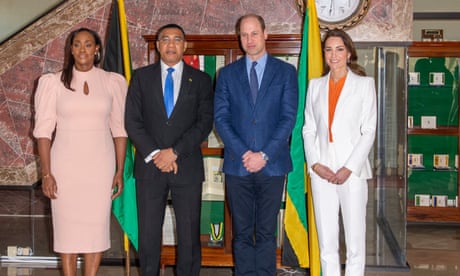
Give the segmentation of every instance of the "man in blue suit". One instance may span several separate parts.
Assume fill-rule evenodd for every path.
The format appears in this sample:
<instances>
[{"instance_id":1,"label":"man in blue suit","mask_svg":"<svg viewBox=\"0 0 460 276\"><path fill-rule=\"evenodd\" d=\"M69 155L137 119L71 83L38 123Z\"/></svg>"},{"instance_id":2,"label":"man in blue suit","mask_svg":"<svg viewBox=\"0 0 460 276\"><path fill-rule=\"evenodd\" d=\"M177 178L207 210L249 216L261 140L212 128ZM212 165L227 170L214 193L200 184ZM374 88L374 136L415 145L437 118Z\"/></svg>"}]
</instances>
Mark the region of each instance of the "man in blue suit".
<instances>
[{"instance_id":1,"label":"man in blue suit","mask_svg":"<svg viewBox=\"0 0 460 276\"><path fill-rule=\"evenodd\" d=\"M289 150L289 139L295 123L298 101L298 87L295 67L267 54L265 43L267 36L264 19L260 15L248 14L238 19L235 28L246 56L223 68L219 72L215 91L214 112L215 126L225 145L223 170L225 174L227 199L232 216L233 232L233 249L235 265L235 275L276 275L276 237L277 217L280 207L286 175L293 168Z\"/></svg>"}]
</instances>

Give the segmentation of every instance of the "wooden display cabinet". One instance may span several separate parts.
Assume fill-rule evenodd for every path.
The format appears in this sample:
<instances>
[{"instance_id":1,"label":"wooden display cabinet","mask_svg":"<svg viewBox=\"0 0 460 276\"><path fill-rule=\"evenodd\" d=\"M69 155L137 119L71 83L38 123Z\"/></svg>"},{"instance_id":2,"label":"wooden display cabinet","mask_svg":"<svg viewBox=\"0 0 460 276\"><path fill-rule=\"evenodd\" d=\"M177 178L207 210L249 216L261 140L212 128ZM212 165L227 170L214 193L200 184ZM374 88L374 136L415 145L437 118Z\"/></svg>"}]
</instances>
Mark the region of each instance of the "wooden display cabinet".
<instances>
[{"instance_id":1,"label":"wooden display cabinet","mask_svg":"<svg viewBox=\"0 0 460 276\"><path fill-rule=\"evenodd\" d=\"M460 42L413 42L408 48L408 60L409 64L407 106L408 123L407 134L407 154L422 153L424 165L412 164L408 155L407 190L407 222L460 222L460 209L458 203L459 183L460 175L455 160L459 153L460 146L459 111L459 74L458 70L460 58ZM427 206L417 201L415 194L431 195L448 195L449 203L444 207L439 207ZM449 156L446 168L440 169L433 154L444 154ZM434 123L437 125L433 128L427 127L431 119L424 116L435 116ZM451 202L456 199L457 203Z\"/></svg>"},{"instance_id":2,"label":"wooden display cabinet","mask_svg":"<svg viewBox=\"0 0 460 276\"><path fill-rule=\"evenodd\" d=\"M224 58L223 66L237 60L243 54L236 35L187 35L187 49L184 55L220 56ZM202 266L233 266L231 228L231 219L229 211L225 203L224 214L224 232L223 245L219 247L208 246L209 239L208 235L201 235L202 245ZM287 56L298 56L300 52L301 42L301 36L297 34L276 34L269 35L266 44L267 51L272 55ZM156 51L156 35L145 35L144 38L148 45L147 48L149 63L158 62L158 55ZM175 246L163 246L161 262L162 266L175 265ZM223 148L208 148L206 142L203 142L202 151L204 156L223 156ZM277 253L277 261L279 267L281 263L281 249L279 248Z\"/></svg>"}]
</instances>

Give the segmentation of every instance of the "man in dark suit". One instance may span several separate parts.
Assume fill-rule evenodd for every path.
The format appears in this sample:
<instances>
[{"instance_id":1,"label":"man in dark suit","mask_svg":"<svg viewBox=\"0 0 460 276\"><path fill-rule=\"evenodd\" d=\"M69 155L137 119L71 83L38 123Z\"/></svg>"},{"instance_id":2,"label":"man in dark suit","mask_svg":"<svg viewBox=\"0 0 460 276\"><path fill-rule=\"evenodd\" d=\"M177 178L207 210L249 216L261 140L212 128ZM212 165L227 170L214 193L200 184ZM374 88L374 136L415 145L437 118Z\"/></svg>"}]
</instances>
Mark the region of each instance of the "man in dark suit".
<instances>
[{"instance_id":1,"label":"man in dark suit","mask_svg":"<svg viewBox=\"0 0 460 276\"><path fill-rule=\"evenodd\" d=\"M219 73L216 86L214 115L216 128L224 143L224 169L227 198L232 216L233 230L233 247L236 275L276 275L276 237L277 217L280 207L286 174L293 168L289 150L289 138L295 123L298 101L298 87L295 67L267 54L265 44L267 34L263 18L257 15L251 14L242 17L237 21L236 30L246 56L223 68Z\"/></svg>"},{"instance_id":2,"label":"man in dark suit","mask_svg":"<svg viewBox=\"0 0 460 276\"><path fill-rule=\"evenodd\" d=\"M142 276L159 275L162 228L168 193L170 193L176 220L177 242L177 257L176 268L177 274L186 276L199 275L201 264L200 225L201 196L204 173L202 156L200 146L212 129L213 121L213 97L212 84L210 76L184 63L182 59L187 46L184 30L176 24L169 24L159 28L156 45L161 59L158 63L135 70L130 84L127 97L125 119L128 134L136 148L135 165L134 171L136 180L139 227L139 254Z\"/></svg>"}]
</instances>

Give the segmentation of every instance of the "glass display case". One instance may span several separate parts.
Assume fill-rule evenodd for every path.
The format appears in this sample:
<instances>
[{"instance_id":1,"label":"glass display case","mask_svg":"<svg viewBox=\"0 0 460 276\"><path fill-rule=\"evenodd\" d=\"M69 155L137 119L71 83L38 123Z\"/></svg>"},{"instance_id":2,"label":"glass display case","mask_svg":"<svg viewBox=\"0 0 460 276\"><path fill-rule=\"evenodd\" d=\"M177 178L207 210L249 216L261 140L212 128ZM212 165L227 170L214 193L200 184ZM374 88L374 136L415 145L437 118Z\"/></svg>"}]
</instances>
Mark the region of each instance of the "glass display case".
<instances>
[{"instance_id":1,"label":"glass display case","mask_svg":"<svg viewBox=\"0 0 460 276\"><path fill-rule=\"evenodd\" d=\"M460 210L458 204L459 177L458 166L459 136L459 115L458 111L459 89L459 72L460 42L418 42L412 44L408 50L408 65L407 134L407 179L408 221L423 222L460 222Z\"/></svg>"},{"instance_id":2,"label":"glass display case","mask_svg":"<svg viewBox=\"0 0 460 276\"><path fill-rule=\"evenodd\" d=\"M406 262L406 180L405 160L406 148L406 122L405 118L406 106L406 47L402 45L375 46L367 43L357 43L358 63L364 67L367 75L374 77L376 83L378 120L375 143L370 155L371 165L374 170L374 178L369 181L369 191L367 221L367 257L366 266L371 267L386 267L390 266L403 270L409 269Z\"/></svg>"}]
</instances>

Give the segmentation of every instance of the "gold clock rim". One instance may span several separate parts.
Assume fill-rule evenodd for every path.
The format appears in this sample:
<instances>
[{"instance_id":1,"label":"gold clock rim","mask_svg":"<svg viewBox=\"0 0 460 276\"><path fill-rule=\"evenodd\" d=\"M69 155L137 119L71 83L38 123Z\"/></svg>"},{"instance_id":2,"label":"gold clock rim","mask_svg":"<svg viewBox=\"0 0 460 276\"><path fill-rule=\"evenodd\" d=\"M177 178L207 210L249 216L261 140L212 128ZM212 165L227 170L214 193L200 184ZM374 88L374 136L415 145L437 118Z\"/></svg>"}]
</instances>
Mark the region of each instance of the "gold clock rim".
<instances>
[{"instance_id":1,"label":"gold clock rim","mask_svg":"<svg viewBox=\"0 0 460 276\"><path fill-rule=\"evenodd\" d=\"M318 17L319 24L321 29L323 30L338 29L348 29L358 24L364 17L367 13L368 12L371 0L360 0L359 6L358 7L354 13L348 17L340 21L336 22L329 22L322 20Z\"/></svg>"}]
</instances>

